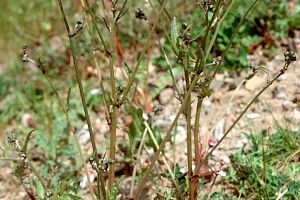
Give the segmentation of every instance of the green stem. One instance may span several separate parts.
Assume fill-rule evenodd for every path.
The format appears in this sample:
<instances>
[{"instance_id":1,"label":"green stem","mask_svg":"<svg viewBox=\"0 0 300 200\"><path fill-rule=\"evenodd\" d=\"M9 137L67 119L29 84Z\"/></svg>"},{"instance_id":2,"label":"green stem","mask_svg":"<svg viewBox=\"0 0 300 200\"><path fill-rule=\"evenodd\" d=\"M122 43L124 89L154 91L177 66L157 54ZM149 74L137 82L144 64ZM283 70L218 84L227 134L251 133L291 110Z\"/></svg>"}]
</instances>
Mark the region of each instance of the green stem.
<instances>
[{"instance_id":1,"label":"green stem","mask_svg":"<svg viewBox=\"0 0 300 200\"><path fill-rule=\"evenodd\" d=\"M109 125L111 124L110 119L110 115L109 115L107 99L108 99L106 93L104 89L101 73L101 71L99 65L99 64L95 55L95 51L93 48L92 56L95 65L97 69L97 73L99 81L100 88L103 98L103 103L104 103L106 119ZM90 43L92 48L93 47L95 46L92 38L92 32L88 20L87 23L87 27L90 38ZM103 0L102 0L102 4L105 17L106 17L105 20L107 20L107 15L105 6ZM83 0L81 0L81 3L82 7L85 7Z\"/></svg>"},{"instance_id":2,"label":"green stem","mask_svg":"<svg viewBox=\"0 0 300 200\"><path fill-rule=\"evenodd\" d=\"M216 10L215 10L211 20L210 21L208 25L206 33L204 38L204 42L202 47L206 53L208 42L208 40L211 28L213 23L216 18L218 13L221 6L221 4L222 0L219 0L216 7Z\"/></svg>"},{"instance_id":3,"label":"green stem","mask_svg":"<svg viewBox=\"0 0 300 200\"><path fill-rule=\"evenodd\" d=\"M107 15L106 7L104 1L105 0L101 0L102 10L103 10L105 23L107 24L108 27L109 25L109 23Z\"/></svg>"},{"instance_id":4,"label":"green stem","mask_svg":"<svg viewBox=\"0 0 300 200\"><path fill-rule=\"evenodd\" d=\"M80 144L76 135L76 132L74 127L72 123L71 122L68 111L67 110L62 102L62 101L54 85L51 80L47 74L44 74L47 80L55 94L64 113L67 119L69 126L71 129L73 136L75 140L78 151L82 162L84 167L85 173L87 177L88 186L91 193L92 200L93 198L94 200L93 190L92 185L90 179L90 175L85 161L83 152Z\"/></svg>"},{"instance_id":5,"label":"green stem","mask_svg":"<svg viewBox=\"0 0 300 200\"><path fill-rule=\"evenodd\" d=\"M255 5L256 5L256 2L257 4L259 0L255 0L252 4L248 9L242 18L234 31L234 32L231 37L223 53L222 54L222 60L223 60L229 48L232 43L235 36L236 36L237 32L238 31L240 27L243 23L247 16ZM218 64L214 72L213 76L214 78L216 74L219 69L219 67L222 65ZM222 17L223 20L224 18L228 13L229 12L226 12L224 17ZM232 5L230 5L230 10L232 7Z\"/></svg>"},{"instance_id":6,"label":"green stem","mask_svg":"<svg viewBox=\"0 0 300 200\"><path fill-rule=\"evenodd\" d=\"M200 136L199 132L200 126L200 122L201 110L203 99L199 97L198 96L197 103L196 114L195 118L194 137L194 141L195 155L195 159L196 167L200 162L200 157L201 155L199 154L200 148L199 148Z\"/></svg>"},{"instance_id":7,"label":"green stem","mask_svg":"<svg viewBox=\"0 0 300 200\"><path fill-rule=\"evenodd\" d=\"M164 11L169 20L171 21L172 19L171 15L165 7L164 10ZM161 0L158 0L158 1L160 5L161 7L162 5L163 4Z\"/></svg>"},{"instance_id":8,"label":"green stem","mask_svg":"<svg viewBox=\"0 0 300 200\"><path fill-rule=\"evenodd\" d=\"M113 110L111 114L110 136L110 148L109 146L110 152L110 159L115 160L115 154L116 138L117 122L118 118L117 95L115 79L114 72L113 58L111 54L109 57L109 62L110 80L112 95L112 102ZM115 171L115 165L113 164L109 166L109 171L108 176L109 180L108 181L108 189L111 191L113 187L114 183ZM111 31L111 38L110 38L112 45L113 48L114 46L114 38L116 30L116 21L114 20Z\"/></svg>"},{"instance_id":9,"label":"green stem","mask_svg":"<svg viewBox=\"0 0 300 200\"><path fill-rule=\"evenodd\" d=\"M91 11L90 6L88 0L84 0L85 4L85 6L86 6L89 13L91 17L96 30L105 50L105 53L108 55L112 54L111 53L111 51L109 50L107 45L101 33L96 21L94 13Z\"/></svg>"},{"instance_id":10,"label":"green stem","mask_svg":"<svg viewBox=\"0 0 300 200\"><path fill-rule=\"evenodd\" d=\"M75 46L73 37L70 37L70 30L65 14L61 0L57 0L59 5L60 9L69 38L69 41L71 49L73 60L74 68L75 66L76 77L79 89L85 116L87 122L91 140L94 156L94 158L97 164L98 167L100 164L97 151L95 139L89 115L88 110L85 99L85 95L83 89L81 80L80 75L80 73L77 61L77 54ZM102 189L102 193L105 200L106 198L106 192L104 182L104 178L103 174L101 170L98 170L98 182L100 179L101 184L97 184L98 188L98 192L101 197L100 192ZM101 190L100 188L101 185Z\"/></svg>"},{"instance_id":11,"label":"green stem","mask_svg":"<svg viewBox=\"0 0 300 200\"><path fill-rule=\"evenodd\" d=\"M211 156L213 152L220 144L229 133L235 126L238 122L240 120L250 107L258 98L269 86L281 76L284 72L284 70L281 70L279 74L269 82L266 86L261 89L259 93L257 93L254 97L248 104L244 109L233 123L225 133L221 139L218 142L205 157L205 159L203 159L199 166L198 165L195 171L196 173L194 174L199 174L199 173L201 166L205 160L206 160ZM285 66L287 65L286 63Z\"/></svg>"},{"instance_id":12,"label":"green stem","mask_svg":"<svg viewBox=\"0 0 300 200\"><path fill-rule=\"evenodd\" d=\"M177 57L178 55L178 53L176 45L174 44L169 35L169 34L161 20L160 19L160 24L163 29L165 37L167 38L167 40L171 45L173 50ZM153 11L155 12L156 16L158 16L158 14L151 0L148 0L149 3ZM158 41L160 44L159 38Z\"/></svg>"},{"instance_id":13,"label":"green stem","mask_svg":"<svg viewBox=\"0 0 300 200\"><path fill-rule=\"evenodd\" d=\"M188 176L190 180L192 176L192 162L193 158L192 151L192 138L191 134L192 130L191 121L191 93L189 94L187 94L188 89L189 91L190 85L189 73L188 58L188 52L185 52L185 56L184 61L183 61L186 85L185 91L185 95L187 95L187 99L188 98L185 110L185 114L187 126L187 145L188 163ZM189 184L189 188L190 196L192 196L191 193L191 184Z\"/></svg>"},{"instance_id":14,"label":"green stem","mask_svg":"<svg viewBox=\"0 0 300 200\"><path fill-rule=\"evenodd\" d=\"M145 184L146 180L148 177L154 166L154 165L158 158L167 141L168 141L171 133L173 129L176 125L179 117L186 107L187 102L188 104L189 97L198 80L200 76L200 74L197 74L194 78L186 95L183 101L181 106L177 112L176 116L167 132L158 149L155 153L139 185L135 194L135 199L139 199L140 194L144 184Z\"/></svg>"},{"instance_id":15,"label":"green stem","mask_svg":"<svg viewBox=\"0 0 300 200\"><path fill-rule=\"evenodd\" d=\"M43 178L37 170L35 166L29 161L27 159L27 162L30 168L33 172L37 178L41 183L46 191L46 189L47 189L45 180Z\"/></svg>"},{"instance_id":16,"label":"green stem","mask_svg":"<svg viewBox=\"0 0 300 200\"><path fill-rule=\"evenodd\" d=\"M146 127L142 135L141 141L139 145L138 152L137 150L136 156L135 154L137 160L140 160L140 158L143 146L144 146L147 130ZM134 185L137 171L137 166L139 166L135 164L133 168L133 170L131 180L130 190L129 195L132 196L133 196L134 189Z\"/></svg>"},{"instance_id":17,"label":"green stem","mask_svg":"<svg viewBox=\"0 0 300 200\"><path fill-rule=\"evenodd\" d=\"M166 4L168 0L164 0L164 1L160 9L156 19L150 32L147 39L146 44L145 44L141 53L138 60L136 65L129 80L129 82L127 86L123 92L122 95L122 97L119 102L118 105L121 106L127 97L127 96L134 81L138 70L140 65L147 50L148 46L148 45L155 30L159 21L160 17L161 17Z\"/></svg>"}]
</instances>

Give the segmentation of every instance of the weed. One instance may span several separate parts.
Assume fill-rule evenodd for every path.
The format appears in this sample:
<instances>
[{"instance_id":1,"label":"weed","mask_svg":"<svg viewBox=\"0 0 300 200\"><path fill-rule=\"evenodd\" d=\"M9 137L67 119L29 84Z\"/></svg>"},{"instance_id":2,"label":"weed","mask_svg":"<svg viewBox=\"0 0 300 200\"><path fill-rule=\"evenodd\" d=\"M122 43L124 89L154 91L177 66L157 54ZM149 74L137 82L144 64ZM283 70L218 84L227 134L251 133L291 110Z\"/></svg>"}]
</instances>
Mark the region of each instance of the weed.
<instances>
[{"instance_id":1,"label":"weed","mask_svg":"<svg viewBox=\"0 0 300 200\"><path fill-rule=\"evenodd\" d=\"M225 179L233 195L230 197L233 198L242 197L242 199L252 198L259 199L263 198L268 199L276 199L280 198L289 199L299 199L300 182L297 178L300 169L297 163L299 160L299 132L296 132L278 127L277 131L273 134L271 134L265 130L257 134L253 134L247 135L250 147L250 150L241 150L237 153L230 156L232 165L228 170L228 175ZM217 193L213 195L217 196Z\"/></svg>"},{"instance_id":2,"label":"weed","mask_svg":"<svg viewBox=\"0 0 300 200\"><path fill-rule=\"evenodd\" d=\"M9 96L10 100L18 99L19 104L9 100L2 113L4 123L11 122L15 117L18 122L22 111L35 113L37 131L30 132L22 127L16 130L26 138L23 148L17 136L10 134L9 140L19 155L4 153L15 158L1 158L1 160L14 161L16 174L31 200L37 196L42 199L81 199L79 195L80 175L76 172L83 168L86 179L90 197L94 199L117 199L118 189L122 188L125 178L116 176L117 167L123 163L128 167L131 183L128 198L140 199L148 181L152 182L159 198L196 199L206 180L210 179L214 185L217 176L222 175L225 157L220 158L219 166L208 166L208 160L212 158L215 150L259 96L281 76L296 59L295 53L288 51L283 55L284 65L272 78L267 69L259 66L252 67L243 82L253 77L258 69L268 74L266 83L247 105L221 138L213 143L210 149L205 149L199 132L202 119L200 118L203 99L210 96L213 91L211 84L217 72L229 62L245 65L246 48L254 42L259 42L261 38L240 34L249 29L246 19L253 17L250 13L260 1L252 1L240 10L241 1L220 1L184 2L184 10L178 10L168 0L148 1L144 5L137 1L90 1L84 0L74 6L58 0L57 5L52 2L43 4L42 9L48 14L45 19L38 15L21 20L21 24L36 21L38 26L32 28L32 34L21 34L23 39L35 44L22 47L21 59L24 63L22 73L27 74L26 85L19 80L3 79L0 91L0 97ZM233 156L233 167L229 171L234 181L238 181L242 174L253 172L247 181L234 190L245 196L249 187L252 192L251 196L263 195L266 199L274 195L275 188L289 187L286 195L295 195L299 187L296 181L286 184L291 177L285 175L271 176L275 169L267 166L269 156L276 158L270 151L263 149L267 143L252 143L258 151L261 144L263 151L255 153L253 157L239 157L243 163L239 165ZM152 124L154 117L161 108L151 106L152 100L168 85L174 85L180 106L172 122L166 131L159 130ZM168 146L181 115L185 120L187 155L185 159L187 169L184 173L176 162L172 163L166 154ZM100 148L108 150L108 158L100 157L98 142L96 135L105 138L105 133L98 134L93 126L91 112L104 111L109 130L107 146ZM88 155L82 148L77 135L76 123L87 123L92 154ZM156 62L166 66L156 70L169 72L164 78L154 72L154 90L151 90L150 79L153 74L150 71L152 59L158 49L162 55ZM288 154L287 162L293 160L299 153L296 141L290 133L283 137L293 154ZM82 73L88 65L97 68L97 79L91 79L91 85ZM33 12L41 4L33 1L27 5L20 4L20 14L27 14L26 8ZM51 31L56 36L54 41L60 44L58 48L49 48L50 42L40 37L44 35L48 38ZM161 184L161 174L172 183L170 189ZM29 153L28 148L42 151L42 158L36 158L35 152ZM128 133L124 137L125 141L118 141L117 137L120 130ZM15 82L17 92L11 95L5 86L13 86ZM176 82L178 75L183 78L183 89L179 89ZM97 176L97 184L92 182L89 167ZM219 198L220 194L213 193L206 198ZM71 66L74 72L64 67L58 70L54 67ZM192 110L192 101L197 101L196 110ZM94 89L94 85L98 85L100 89L92 92L86 92ZM118 157L119 150L124 154L124 160ZM56 9L60 12L62 18L56 17ZM284 149L278 148L278 154L283 154ZM295 167L287 168L292 175ZM254 156L262 155L263 162ZM11 12L18 12L16 5ZM151 154L147 159L143 152ZM240 173L233 170L246 169ZM145 157L143 165L138 164ZM123 122L126 117L132 120ZM32 162L39 163L37 168ZM75 10L79 17L74 17ZM258 19L264 18L258 14ZM52 26L54 22L60 25ZM175 4L182 3L176 0ZM171 12L174 8L177 12ZM78 90L74 87L75 82Z\"/></svg>"}]
</instances>

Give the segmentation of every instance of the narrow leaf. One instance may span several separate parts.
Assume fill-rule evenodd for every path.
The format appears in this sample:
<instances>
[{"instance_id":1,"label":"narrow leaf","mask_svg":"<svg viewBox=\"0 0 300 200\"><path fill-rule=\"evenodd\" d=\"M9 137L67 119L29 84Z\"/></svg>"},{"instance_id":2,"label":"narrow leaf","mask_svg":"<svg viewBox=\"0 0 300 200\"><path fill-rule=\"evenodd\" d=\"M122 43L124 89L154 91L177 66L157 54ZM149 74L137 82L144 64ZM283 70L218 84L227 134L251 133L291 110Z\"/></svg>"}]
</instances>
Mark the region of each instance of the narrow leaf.
<instances>
[{"instance_id":1,"label":"narrow leaf","mask_svg":"<svg viewBox=\"0 0 300 200\"><path fill-rule=\"evenodd\" d=\"M177 47L179 35L178 31L177 26L176 18L174 17L171 30L171 39L173 43L175 46L176 47Z\"/></svg>"},{"instance_id":2,"label":"narrow leaf","mask_svg":"<svg viewBox=\"0 0 300 200\"><path fill-rule=\"evenodd\" d=\"M44 199L45 197L45 190L41 182L37 179L33 180L35 181L36 189L37 194L40 199Z\"/></svg>"},{"instance_id":3,"label":"narrow leaf","mask_svg":"<svg viewBox=\"0 0 300 200\"><path fill-rule=\"evenodd\" d=\"M124 66L126 74L127 74L128 78L130 78L132 74L132 71L128 66L126 62L124 62Z\"/></svg>"},{"instance_id":4,"label":"narrow leaf","mask_svg":"<svg viewBox=\"0 0 300 200\"><path fill-rule=\"evenodd\" d=\"M29 132L26 138L26 139L25 143L23 147L23 151L26 155L27 151L27 146L30 139L31 134L36 130L33 130Z\"/></svg>"},{"instance_id":5,"label":"narrow leaf","mask_svg":"<svg viewBox=\"0 0 300 200\"><path fill-rule=\"evenodd\" d=\"M124 176L120 176L122 177L118 179L118 180L113 187L110 193L110 195L109 200L115 200L116 199L117 191L120 185L124 178Z\"/></svg>"}]
</instances>

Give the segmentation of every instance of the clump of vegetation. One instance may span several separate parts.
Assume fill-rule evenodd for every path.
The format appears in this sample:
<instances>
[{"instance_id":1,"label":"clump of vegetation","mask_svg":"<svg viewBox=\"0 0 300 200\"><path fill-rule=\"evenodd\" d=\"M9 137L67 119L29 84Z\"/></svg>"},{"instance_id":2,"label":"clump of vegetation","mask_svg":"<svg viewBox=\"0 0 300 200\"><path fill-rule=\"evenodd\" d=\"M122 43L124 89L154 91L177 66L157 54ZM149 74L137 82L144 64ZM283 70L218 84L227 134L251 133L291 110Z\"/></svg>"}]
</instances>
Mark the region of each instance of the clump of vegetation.
<instances>
[{"instance_id":1,"label":"clump of vegetation","mask_svg":"<svg viewBox=\"0 0 300 200\"><path fill-rule=\"evenodd\" d=\"M21 25L28 24L33 25L31 35L15 29L23 41L30 44L22 47L20 60L8 74L15 76L21 74L18 80L0 79L0 97L8 98L0 114L3 124L13 126L12 130L5 128L11 149L2 148L1 161L13 161L16 178L31 199L82 199L86 192L91 199L114 199L122 197L131 199L150 198L143 190L148 189L147 182L152 182L156 198L196 199L206 180L216 174L220 174L226 159L220 158L221 166L214 166L214 172L208 162L220 144L259 96L281 76L297 58L293 51L286 51L282 58L284 64L272 78L267 69L253 64L242 82L250 80L260 69L268 74L268 78L260 91L254 96L221 138L213 142L210 149L205 149L199 132L201 125L200 117L203 100L213 93L212 82L221 68L229 69L226 62L247 64L243 60L246 55L231 51L241 44L250 45L248 36L239 35L241 29L248 30L246 20L259 1L255 0L240 10L241 2L220 0L216 1L204 0L199 3L184 2L184 9L172 12L180 2L154 1L148 0L147 3L136 1L92 1L84 0L74 4L58 0L43 4L43 10L47 15L45 20L41 12L32 18L21 18ZM153 121L162 108L159 104L153 103L158 94L168 85L172 85L180 106L171 124L164 130L157 128ZM176 146L176 129L180 115L184 117L185 121L187 155L185 161L187 170L183 171L177 162L176 156L172 159L166 156L166 145ZM260 179L272 182L263 192L254 190L255 195L261 194L268 198L274 189L272 180L268 176L273 169L266 168L268 151L264 149L266 143L262 144L264 172L260 171L251 181L258 186L262 183ZM33 1L8 10L22 16L39 9L41 2ZM102 114L106 115L101 123L106 124L108 133L98 133L93 123L93 115ZM158 65L154 73L150 73L151 64L158 51L162 56L157 61ZM247 186L242 185L234 189L244 196L248 194L244 191ZM180 90L177 84L176 76L183 77L183 86ZM121 142L116 138L119 132L127 133ZM87 126L85 133L78 131L84 122ZM106 140L104 144L99 145L97 137L101 137ZM235 171L240 167L232 157ZM282 177L279 186L290 179ZM122 165L125 170L120 174L117 168ZM168 185L164 184L161 174L168 180ZM83 141L84 137L88 137L88 146ZM192 101L197 104L196 109L192 109ZM125 185L126 178L131 183ZM241 11L236 17L236 10ZM263 18L259 15L254 20ZM164 76L158 75L163 70ZM191 19L196 15L196 21ZM229 177L228 182L233 182ZM153 76L155 81L149 78Z\"/></svg>"},{"instance_id":2,"label":"clump of vegetation","mask_svg":"<svg viewBox=\"0 0 300 200\"><path fill-rule=\"evenodd\" d=\"M279 127L278 127L277 132L271 135L268 131L264 130L258 134L254 133L247 136L250 146L248 150L244 149L230 156L232 166L228 168L228 174L225 178L225 184L229 192L217 192L212 195L211 199L229 198L234 199L299 199L300 186L299 175L300 170L299 165L300 149L299 147L300 131L293 131Z\"/></svg>"}]
</instances>

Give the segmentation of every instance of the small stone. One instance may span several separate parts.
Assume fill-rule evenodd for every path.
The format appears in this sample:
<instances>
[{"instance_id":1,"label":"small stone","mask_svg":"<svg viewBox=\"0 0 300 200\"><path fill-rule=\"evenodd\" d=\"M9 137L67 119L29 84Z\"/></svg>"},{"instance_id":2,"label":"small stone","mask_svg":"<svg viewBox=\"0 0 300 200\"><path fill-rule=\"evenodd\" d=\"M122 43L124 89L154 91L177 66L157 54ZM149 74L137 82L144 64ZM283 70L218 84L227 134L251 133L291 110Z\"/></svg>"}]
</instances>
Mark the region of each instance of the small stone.
<instances>
[{"instance_id":1,"label":"small stone","mask_svg":"<svg viewBox=\"0 0 300 200\"><path fill-rule=\"evenodd\" d=\"M220 101L220 99L221 99L223 94L221 93L223 92L218 92L220 91L216 92L213 94L213 100L216 101Z\"/></svg>"},{"instance_id":2,"label":"small stone","mask_svg":"<svg viewBox=\"0 0 300 200\"><path fill-rule=\"evenodd\" d=\"M284 99L286 96L284 92L282 92L278 91L275 95L274 93L275 97L275 98L280 99Z\"/></svg>"},{"instance_id":3,"label":"small stone","mask_svg":"<svg viewBox=\"0 0 300 200\"><path fill-rule=\"evenodd\" d=\"M290 116L294 119L299 121L300 119L300 108L295 108L292 113L292 116Z\"/></svg>"},{"instance_id":4,"label":"small stone","mask_svg":"<svg viewBox=\"0 0 300 200\"><path fill-rule=\"evenodd\" d=\"M285 100L282 104L283 109L285 110L289 110L292 106L293 103L291 101L287 100Z\"/></svg>"},{"instance_id":5,"label":"small stone","mask_svg":"<svg viewBox=\"0 0 300 200\"><path fill-rule=\"evenodd\" d=\"M297 83L298 87L300 87L300 80L298 80Z\"/></svg>"},{"instance_id":6,"label":"small stone","mask_svg":"<svg viewBox=\"0 0 300 200\"><path fill-rule=\"evenodd\" d=\"M254 77L247 81L245 84L246 89L247 89L251 91L255 90L256 89L263 85L265 82L266 84L266 79L262 77L254 76Z\"/></svg>"},{"instance_id":7,"label":"small stone","mask_svg":"<svg viewBox=\"0 0 300 200\"><path fill-rule=\"evenodd\" d=\"M94 95L99 94L100 94L100 90L98 89L92 89L91 91L90 89L90 94Z\"/></svg>"},{"instance_id":8,"label":"small stone","mask_svg":"<svg viewBox=\"0 0 300 200\"><path fill-rule=\"evenodd\" d=\"M287 79L287 75L284 74L280 76L277 78L277 81L281 82L282 81L283 81Z\"/></svg>"},{"instance_id":9,"label":"small stone","mask_svg":"<svg viewBox=\"0 0 300 200\"><path fill-rule=\"evenodd\" d=\"M225 171L222 170L218 172L218 176L219 175L223 177L225 177L227 175Z\"/></svg>"},{"instance_id":10,"label":"small stone","mask_svg":"<svg viewBox=\"0 0 300 200\"><path fill-rule=\"evenodd\" d=\"M219 141L224 135L225 123L225 119L221 119L223 120L220 120L216 126L216 127L214 131L214 137Z\"/></svg>"},{"instance_id":11,"label":"small stone","mask_svg":"<svg viewBox=\"0 0 300 200\"><path fill-rule=\"evenodd\" d=\"M205 107L208 107L212 105L210 104L212 104L210 99L208 98L204 98L206 99L203 99L202 105Z\"/></svg>"},{"instance_id":12,"label":"small stone","mask_svg":"<svg viewBox=\"0 0 300 200\"><path fill-rule=\"evenodd\" d=\"M251 113L246 116L248 119L254 119L260 117L260 114L258 113Z\"/></svg>"},{"instance_id":13,"label":"small stone","mask_svg":"<svg viewBox=\"0 0 300 200\"><path fill-rule=\"evenodd\" d=\"M221 74L216 74L215 79L218 80L222 80L223 82L224 78L224 74L219 73Z\"/></svg>"},{"instance_id":14,"label":"small stone","mask_svg":"<svg viewBox=\"0 0 300 200\"><path fill-rule=\"evenodd\" d=\"M85 189L87 187L88 179L86 175L85 175L82 180L79 184L79 185L81 189ZM92 173L90 176L90 182L92 182L93 184L95 177Z\"/></svg>"},{"instance_id":15,"label":"small stone","mask_svg":"<svg viewBox=\"0 0 300 200\"><path fill-rule=\"evenodd\" d=\"M80 144L83 145L88 143L90 139L90 136L87 125L85 124L78 132L77 134L78 138Z\"/></svg>"},{"instance_id":16,"label":"small stone","mask_svg":"<svg viewBox=\"0 0 300 200\"><path fill-rule=\"evenodd\" d=\"M275 98L279 98L277 99L284 98L283 96L282 98L282 91L281 93L277 87L275 87L272 91L272 97Z\"/></svg>"},{"instance_id":17,"label":"small stone","mask_svg":"<svg viewBox=\"0 0 300 200\"><path fill-rule=\"evenodd\" d=\"M174 98L174 92L172 88L167 88L165 89L160 93L159 98L160 102L162 105L166 105L172 98L173 96Z\"/></svg>"},{"instance_id":18,"label":"small stone","mask_svg":"<svg viewBox=\"0 0 300 200\"><path fill-rule=\"evenodd\" d=\"M89 65L86 69L87 75L90 76L96 76L97 74L97 70L90 66Z\"/></svg>"}]
</instances>

